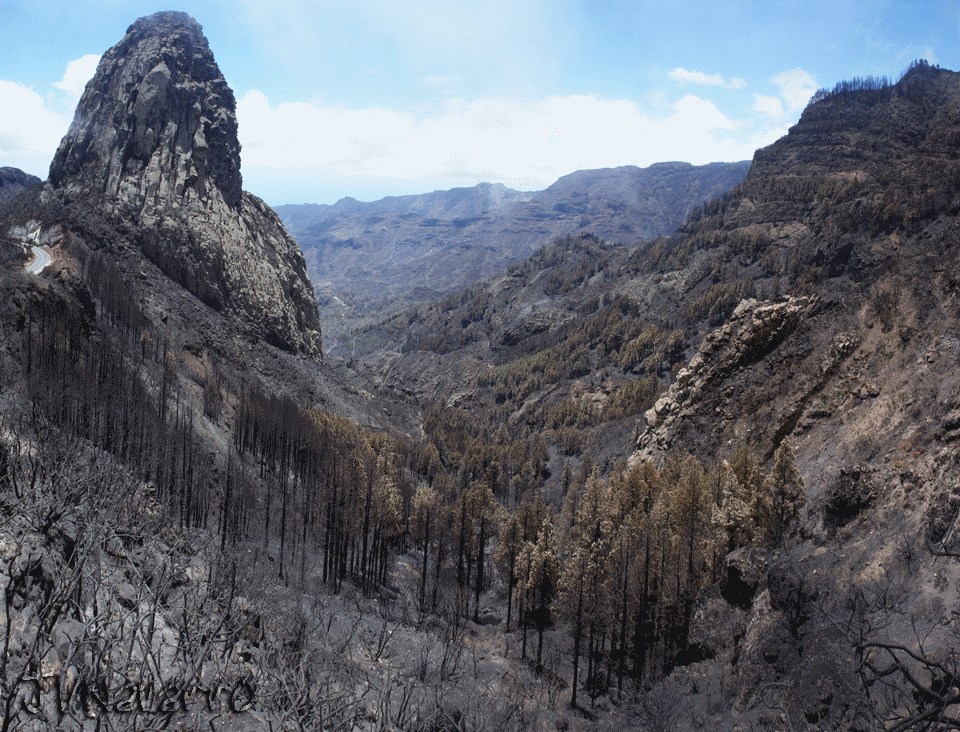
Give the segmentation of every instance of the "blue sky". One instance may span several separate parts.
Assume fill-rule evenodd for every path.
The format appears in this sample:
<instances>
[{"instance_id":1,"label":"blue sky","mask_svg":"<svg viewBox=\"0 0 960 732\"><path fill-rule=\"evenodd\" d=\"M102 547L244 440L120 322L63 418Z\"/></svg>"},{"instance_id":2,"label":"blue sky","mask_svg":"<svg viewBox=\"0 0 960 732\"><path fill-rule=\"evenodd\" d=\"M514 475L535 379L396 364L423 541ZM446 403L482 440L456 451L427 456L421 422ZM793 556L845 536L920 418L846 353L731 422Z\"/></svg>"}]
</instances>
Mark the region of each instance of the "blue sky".
<instances>
[{"instance_id":1,"label":"blue sky","mask_svg":"<svg viewBox=\"0 0 960 732\"><path fill-rule=\"evenodd\" d=\"M224 75L237 94L245 187L272 203L331 202L348 195L364 200L491 181L526 190L540 189L575 169L681 160L697 163L751 158L754 149L772 142L794 124L813 90L853 76L898 74L920 56L949 69L960 69L960 4L953 0L833 0L829 2L588 2L584 0L472 0L468 2L379 0L243 0L221 1L75 0L71 2L0 0L0 165L15 165L42 177L99 55L120 39L132 20L160 9L185 9L201 22Z\"/></svg>"}]
</instances>

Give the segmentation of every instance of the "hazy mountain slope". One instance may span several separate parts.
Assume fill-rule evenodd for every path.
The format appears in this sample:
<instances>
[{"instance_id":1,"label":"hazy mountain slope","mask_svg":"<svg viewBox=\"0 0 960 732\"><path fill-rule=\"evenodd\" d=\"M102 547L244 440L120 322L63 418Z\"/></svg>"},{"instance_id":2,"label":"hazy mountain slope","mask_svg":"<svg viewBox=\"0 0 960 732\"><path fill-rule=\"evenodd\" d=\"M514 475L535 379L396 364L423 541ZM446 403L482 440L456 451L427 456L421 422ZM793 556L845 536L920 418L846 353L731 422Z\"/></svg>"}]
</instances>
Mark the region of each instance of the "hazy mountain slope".
<instances>
[{"instance_id":1,"label":"hazy mountain slope","mask_svg":"<svg viewBox=\"0 0 960 732\"><path fill-rule=\"evenodd\" d=\"M332 206L280 206L277 210L290 232L301 243L311 277L320 292L321 309L332 335L339 337L358 317L368 313L382 315L416 302L425 302L500 272L560 235L589 232L620 243L672 233L692 208L740 183L748 167L746 163L693 166L683 163L661 163L642 169L630 166L613 169L579 171L564 177L542 192L521 193L490 184L366 203L345 199Z\"/></svg>"},{"instance_id":2,"label":"hazy mountain slope","mask_svg":"<svg viewBox=\"0 0 960 732\"><path fill-rule=\"evenodd\" d=\"M576 224L562 233L589 233L611 242L628 244L673 233L696 206L728 191L743 180L750 166L749 161L734 163L715 163L699 166L678 162L657 163L645 168L624 166L612 169L582 170L564 176L531 199L530 204L519 216L533 220L559 214L576 218Z\"/></svg>"},{"instance_id":3,"label":"hazy mountain slope","mask_svg":"<svg viewBox=\"0 0 960 732\"><path fill-rule=\"evenodd\" d=\"M40 179L16 168L10 167L2 167L0 170L0 201L8 200L19 193L41 183Z\"/></svg>"},{"instance_id":4,"label":"hazy mountain slope","mask_svg":"<svg viewBox=\"0 0 960 732\"><path fill-rule=\"evenodd\" d=\"M953 100L958 84L953 73L921 67L913 70L895 87L832 96L810 106L790 135L759 153L743 185L682 227L674 237L633 248L601 247L583 261L583 271L560 255L533 258L508 274L397 318L356 337L354 355L382 364L392 337L396 380L417 388L419 366L406 373L398 364L424 349L450 357L460 348L484 347L484 361L503 362L529 338L533 352L559 323L587 322L593 311L612 307L598 303L618 297L628 300L646 322L683 329L689 358L706 333L723 323L744 297L816 296L803 307L803 316L775 335L777 341L740 365L750 367L768 357L781 358L776 348L801 349L776 369L777 382L757 377L767 391L753 397L740 386L727 389L734 418L744 425L753 418L755 407L784 410L749 438L770 455L774 443L793 430L804 409L832 379L831 347L849 357L856 342L867 341L900 352L898 372L909 371L908 350L950 341L954 324L952 247L960 199L952 182L959 171L953 157ZM713 454L733 436L743 439L745 428L712 416L670 443ZM824 367L831 376L816 386L800 375L821 373ZM891 440L900 433L899 419L889 423ZM893 131L883 122L892 114L900 122ZM469 374L459 386L470 386ZM801 351L810 361L798 361Z\"/></svg>"}]
</instances>

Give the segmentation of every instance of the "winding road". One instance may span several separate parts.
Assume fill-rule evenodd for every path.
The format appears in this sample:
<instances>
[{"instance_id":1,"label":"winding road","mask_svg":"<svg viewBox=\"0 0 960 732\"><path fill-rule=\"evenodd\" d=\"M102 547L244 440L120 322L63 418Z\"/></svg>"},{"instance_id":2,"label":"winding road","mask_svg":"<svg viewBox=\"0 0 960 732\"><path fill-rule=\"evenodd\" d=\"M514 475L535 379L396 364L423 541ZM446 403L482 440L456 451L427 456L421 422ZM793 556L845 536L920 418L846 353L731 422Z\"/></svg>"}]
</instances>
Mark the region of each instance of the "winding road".
<instances>
[{"instance_id":1,"label":"winding road","mask_svg":"<svg viewBox=\"0 0 960 732\"><path fill-rule=\"evenodd\" d=\"M26 237L23 241L29 248L33 258L25 267L27 272L34 275L39 275L52 261L52 255L50 251L39 244L41 229L39 224L31 231L28 230Z\"/></svg>"},{"instance_id":2,"label":"winding road","mask_svg":"<svg viewBox=\"0 0 960 732\"><path fill-rule=\"evenodd\" d=\"M52 262L52 256L50 252L43 247L35 245L30 248L33 254L33 259L25 268L28 273L38 275Z\"/></svg>"}]
</instances>

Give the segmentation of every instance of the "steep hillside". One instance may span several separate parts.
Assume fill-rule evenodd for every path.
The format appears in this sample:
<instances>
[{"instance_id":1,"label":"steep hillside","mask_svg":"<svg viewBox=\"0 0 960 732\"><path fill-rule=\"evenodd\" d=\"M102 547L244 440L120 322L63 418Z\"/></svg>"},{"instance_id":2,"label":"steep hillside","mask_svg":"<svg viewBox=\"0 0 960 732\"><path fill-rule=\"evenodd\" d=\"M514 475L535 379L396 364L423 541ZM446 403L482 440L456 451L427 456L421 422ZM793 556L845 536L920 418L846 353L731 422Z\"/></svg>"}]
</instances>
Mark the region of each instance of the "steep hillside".
<instances>
[{"instance_id":1,"label":"steep hillside","mask_svg":"<svg viewBox=\"0 0 960 732\"><path fill-rule=\"evenodd\" d=\"M960 209L956 183L960 170L954 155L960 129L956 108L960 84L956 74L920 64L894 86L828 95L808 108L787 138L757 153L754 166L738 193L716 212L688 225L686 233L673 239L662 264L684 275L678 294L689 303L706 298L725 283L749 280L760 299L815 294L790 326L762 338L770 343L722 375L753 380L716 385L709 391L729 393L731 410L742 415L756 404L772 411L766 428L750 438L770 454L776 442L802 425L810 459L838 467L857 458L854 443L867 437L878 442L876 454L859 453L859 459L887 456L904 434L919 426L917 415L932 421L950 409L941 367L928 369L939 384L931 393L924 364L950 358L956 324L954 248L958 240L956 216ZM711 418L705 424L681 428L678 443L714 452L731 436L745 437L743 421ZM901 411L901 403L914 400L913 417ZM870 396L851 400L842 394L858 394L862 384ZM848 452L825 456L821 449L841 450L844 445ZM837 408L844 414L840 421L827 418Z\"/></svg>"},{"instance_id":2,"label":"steep hillside","mask_svg":"<svg viewBox=\"0 0 960 732\"><path fill-rule=\"evenodd\" d=\"M482 348L469 356L495 365L564 340L561 335L619 307L630 310L630 328L639 321L684 332L682 353L691 358L707 333L724 323L744 298L802 303L801 315L756 337L762 342L736 365L748 367L808 339L801 351L814 361L798 362L799 352L777 369L778 380L758 379L768 391L750 396L744 384L727 390L740 426L713 417L668 442L713 455L733 436L743 439L755 405L782 406L790 392L800 387L800 374L829 373L827 380L804 387L809 393L751 437L767 456L801 419L803 411L835 375L828 356L834 343L846 360L860 341L890 341L884 346L905 360L910 349L950 341L954 279L951 256L960 201L954 181L960 171L954 158L956 74L919 65L894 86L828 95L808 108L788 136L759 152L747 178L733 193L702 208L671 237L629 248L585 239L561 241L500 277L390 320L355 337L351 356L366 359L372 368L390 369L413 390L423 383L420 364L406 371L398 364L424 350L447 357L461 349ZM623 357L630 339L598 351L599 340L586 344L593 357L601 356L592 373ZM476 375L467 368L456 388L470 387ZM443 393L421 390L421 396L440 397ZM899 122L893 129L885 120L892 116ZM449 380L451 388L457 380L453 366Z\"/></svg>"},{"instance_id":3,"label":"steep hillside","mask_svg":"<svg viewBox=\"0 0 960 732\"><path fill-rule=\"evenodd\" d=\"M241 190L232 94L219 72L197 22L182 13L162 13L135 21L122 41L106 53L51 168L50 183L17 196L0 214L0 579L5 598L0 618L0 716L4 729L265 729L272 725L319 729L335 718L345 725L369 712L362 692L341 703L337 697L374 664L344 662L343 651L364 645L354 635L373 633L377 594L386 581L410 477L405 442L381 429L417 431L416 410L351 385L342 369L321 365L316 307L300 253L270 209ZM326 618L324 635L314 633L321 602L344 585L362 589L352 609ZM354 528L339 512L365 505L373 517L360 565L345 560L355 548ZM326 527L341 549L317 554ZM24 266L43 257L44 267Z\"/></svg>"},{"instance_id":4,"label":"steep hillside","mask_svg":"<svg viewBox=\"0 0 960 732\"><path fill-rule=\"evenodd\" d=\"M347 198L331 206L307 205L278 207L278 213L303 248L310 275L320 292L321 311L329 328L331 353L342 347L342 335L353 327L414 303L425 302L499 273L560 235L590 233L611 241L626 243L672 233L694 207L731 189L742 180L749 165L740 163L694 166L684 163L661 163L642 169L630 166L611 169L579 171L563 177L544 191L522 194L499 185L482 184L475 187L363 203Z\"/></svg>"},{"instance_id":5,"label":"steep hillside","mask_svg":"<svg viewBox=\"0 0 960 732\"><path fill-rule=\"evenodd\" d=\"M960 393L952 365L960 358L957 252L960 241L957 146L960 141L960 74L918 63L896 85L848 84L818 95L786 138L758 152L744 184L692 216L675 236L629 249L588 241L562 242L504 276L400 317L356 340L371 375L439 405L435 439L451 452L486 438L500 465L522 445L537 445L543 461L536 478L551 495L563 495L570 463L598 461L616 480L616 452L640 471L648 459L670 471L677 455L689 452L711 465L728 460L746 497L740 521L762 523L763 487L751 476L788 447L806 487L800 536L782 545L760 540L765 552L730 558L730 575L698 600L687 649L665 687L687 699L684 715L721 728L739 717L763 724L863 729L935 718L945 729L957 698L937 676L956 672L954 623L949 612L925 603L944 591L950 600L960 569L952 556L960 469L954 448ZM715 503L704 506L699 520L716 527L730 507L719 470ZM717 680L733 675L737 703L732 717L703 710L730 692ZM636 446L623 420L647 407ZM887 678L889 698L870 700L869 684ZM625 413L618 398L628 389L636 396ZM908 641L910 622L928 641ZM457 429L470 436L457 442L446 436ZM892 559L895 545L911 559ZM848 685L851 675L868 686Z\"/></svg>"}]
</instances>

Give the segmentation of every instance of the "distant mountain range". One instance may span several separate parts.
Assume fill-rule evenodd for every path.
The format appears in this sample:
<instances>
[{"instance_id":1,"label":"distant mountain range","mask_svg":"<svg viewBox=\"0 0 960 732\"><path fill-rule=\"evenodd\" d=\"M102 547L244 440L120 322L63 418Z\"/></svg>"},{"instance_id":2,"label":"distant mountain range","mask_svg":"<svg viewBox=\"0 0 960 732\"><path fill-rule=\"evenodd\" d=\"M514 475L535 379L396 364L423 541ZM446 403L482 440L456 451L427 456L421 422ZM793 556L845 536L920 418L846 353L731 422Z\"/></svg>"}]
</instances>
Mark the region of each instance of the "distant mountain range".
<instances>
[{"instance_id":1,"label":"distant mountain range","mask_svg":"<svg viewBox=\"0 0 960 732\"><path fill-rule=\"evenodd\" d=\"M673 233L691 210L710 198L727 192L745 178L750 162L717 163L701 166L669 161L642 168L633 166L579 171L563 177L542 192L518 192L497 183L410 196L392 197L369 203L346 198L332 205L286 205L275 208L286 226L302 247L310 276L317 288L323 322L335 331L343 317L383 312L440 296L501 272L560 235L589 233L614 242L631 242Z\"/></svg>"}]
</instances>

